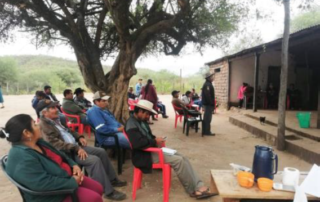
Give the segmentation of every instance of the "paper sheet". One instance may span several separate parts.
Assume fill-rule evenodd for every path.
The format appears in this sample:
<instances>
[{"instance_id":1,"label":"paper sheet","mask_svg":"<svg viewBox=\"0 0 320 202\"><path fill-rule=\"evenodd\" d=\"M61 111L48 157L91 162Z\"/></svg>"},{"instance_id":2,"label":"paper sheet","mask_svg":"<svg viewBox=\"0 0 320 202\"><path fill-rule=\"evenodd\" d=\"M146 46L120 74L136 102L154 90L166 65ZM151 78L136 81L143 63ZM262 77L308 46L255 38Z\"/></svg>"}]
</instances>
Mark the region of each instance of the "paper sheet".
<instances>
[{"instance_id":1,"label":"paper sheet","mask_svg":"<svg viewBox=\"0 0 320 202\"><path fill-rule=\"evenodd\" d=\"M162 149L163 153L170 155L175 155L173 154L177 153L177 150L175 150L165 147L160 148Z\"/></svg>"},{"instance_id":2,"label":"paper sheet","mask_svg":"<svg viewBox=\"0 0 320 202\"><path fill-rule=\"evenodd\" d=\"M314 164L311 170L303 182L300 187L301 187L302 191L313 196L320 197L320 167L315 164Z\"/></svg>"}]
</instances>

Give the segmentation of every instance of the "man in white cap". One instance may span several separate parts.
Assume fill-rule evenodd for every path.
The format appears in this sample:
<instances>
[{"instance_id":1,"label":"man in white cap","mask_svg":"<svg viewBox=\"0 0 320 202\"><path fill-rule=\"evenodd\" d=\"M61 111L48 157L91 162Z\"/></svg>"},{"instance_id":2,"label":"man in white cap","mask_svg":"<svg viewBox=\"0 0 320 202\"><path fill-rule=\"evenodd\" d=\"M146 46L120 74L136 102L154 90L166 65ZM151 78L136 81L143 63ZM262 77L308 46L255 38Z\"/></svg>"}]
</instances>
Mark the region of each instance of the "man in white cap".
<instances>
[{"instance_id":1,"label":"man in white cap","mask_svg":"<svg viewBox=\"0 0 320 202\"><path fill-rule=\"evenodd\" d=\"M109 105L108 99L111 97L102 92L97 91L93 97L94 106L87 111L87 119L89 123L96 131L96 135L97 141L100 145L113 146L115 145L115 138L106 135L112 134L117 135L119 142L120 146L125 149L130 149L130 145L123 133L124 126L117 121L114 116L107 108Z\"/></svg>"},{"instance_id":2,"label":"man in white cap","mask_svg":"<svg viewBox=\"0 0 320 202\"><path fill-rule=\"evenodd\" d=\"M205 82L202 88L202 102L204 110L204 115L202 127L202 131L203 135L212 136L216 135L215 134L211 132L211 128L212 114L214 112L215 106L215 93L214 88L212 83L214 79L214 73L212 73L208 72L205 76L206 81Z\"/></svg>"},{"instance_id":3,"label":"man in white cap","mask_svg":"<svg viewBox=\"0 0 320 202\"><path fill-rule=\"evenodd\" d=\"M144 173L152 173L152 164L159 162L158 154L142 151L145 149L151 147L157 147L161 145L166 140L163 138L154 136L148 124L146 123L149 119L151 114L158 114L153 108L153 103L146 100L139 100L135 107L133 116L130 117L127 122L125 127L125 131L129 139L132 146L132 161L134 166L140 169ZM164 153L164 159L166 163L170 164L176 173L180 181L184 187L186 191L191 197L195 197L198 199L207 198L216 195L209 192L208 187L204 186L204 184L192 167L188 159L177 153L173 155L169 155Z\"/></svg>"}]
</instances>

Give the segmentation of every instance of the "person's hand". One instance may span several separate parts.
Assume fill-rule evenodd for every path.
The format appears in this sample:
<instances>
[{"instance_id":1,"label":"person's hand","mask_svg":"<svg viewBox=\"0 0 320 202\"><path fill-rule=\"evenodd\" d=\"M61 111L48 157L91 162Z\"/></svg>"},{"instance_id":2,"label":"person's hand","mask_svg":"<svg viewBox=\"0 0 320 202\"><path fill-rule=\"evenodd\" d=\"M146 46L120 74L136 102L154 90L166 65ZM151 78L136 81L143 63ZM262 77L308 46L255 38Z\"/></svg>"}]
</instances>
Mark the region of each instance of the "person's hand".
<instances>
[{"instance_id":1,"label":"person's hand","mask_svg":"<svg viewBox=\"0 0 320 202\"><path fill-rule=\"evenodd\" d=\"M73 177L76 181L78 185L81 185L82 181L82 177L75 175L73 175Z\"/></svg>"},{"instance_id":2,"label":"person's hand","mask_svg":"<svg viewBox=\"0 0 320 202\"><path fill-rule=\"evenodd\" d=\"M123 132L124 128L124 126L122 126L118 128L119 133L120 132Z\"/></svg>"},{"instance_id":3,"label":"person's hand","mask_svg":"<svg viewBox=\"0 0 320 202\"><path fill-rule=\"evenodd\" d=\"M83 137L84 138L80 138L79 141L80 142L82 146L87 146L87 142L85 138Z\"/></svg>"},{"instance_id":4,"label":"person's hand","mask_svg":"<svg viewBox=\"0 0 320 202\"><path fill-rule=\"evenodd\" d=\"M161 137L156 137L156 139L155 139L158 146L162 146L160 145L164 144L162 143L166 141Z\"/></svg>"},{"instance_id":5,"label":"person's hand","mask_svg":"<svg viewBox=\"0 0 320 202\"><path fill-rule=\"evenodd\" d=\"M83 174L79 166L78 165L74 165L73 168L73 175L74 175L78 176L83 177Z\"/></svg>"},{"instance_id":6,"label":"person's hand","mask_svg":"<svg viewBox=\"0 0 320 202\"><path fill-rule=\"evenodd\" d=\"M88 155L85 150L84 151L81 147L78 151L78 156L80 159L81 160L85 160L88 156Z\"/></svg>"}]
</instances>

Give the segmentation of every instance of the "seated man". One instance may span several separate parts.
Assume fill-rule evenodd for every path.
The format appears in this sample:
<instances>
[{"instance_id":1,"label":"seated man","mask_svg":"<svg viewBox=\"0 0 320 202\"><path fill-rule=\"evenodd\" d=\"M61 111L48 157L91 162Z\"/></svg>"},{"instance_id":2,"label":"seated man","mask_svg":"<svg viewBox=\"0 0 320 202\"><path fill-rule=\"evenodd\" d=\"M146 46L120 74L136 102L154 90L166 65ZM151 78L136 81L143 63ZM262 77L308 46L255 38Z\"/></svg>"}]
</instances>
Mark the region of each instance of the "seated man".
<instances>
[{"instance_id":1,"label":"seated man","mask_svg":"<svg viewBox=\"0 0 320 202\"><path fill-rule=\"evenodd\" d=\"M166 113L166 107L160 100L159 102L159 98L158 97L157 106L161 113L163 118L168 118L167 114Z\"/></svg>"},{"instance_id":2,"label":"seated man","mask_svg":"<svg viewBox=\"0 0 320 202\"><path fill-rule=\"evenodd\" d=\"M140 169L144 173L152 173L152 163L158 163L159 159L157 153L142 151L145 149L151 147L157 147L161 145L165 140L161 137L157 137L153 135L150 128L146 122L149 118L151 113L157 114L153 109L153 104L146 100L140 100L135 107L134 114L128 120L125 127L126 134L127 134L132 146L133 151L132 154L132 161L134 166ZM204 184L192 167L188 159L177 153L173 155L168 155L164 153L164 157L165 163L169 163L176 173L181 183L184 187L187 193L192 197L196 197L197 199L206 198L210 197L214 195L208 191L208 187L204 186Z\"/></svg>"},{"instance_id":3,"label":"seated man","mask_svg":"<svg viewBox=\"0 0 320 202\"><path fill-rule=\"evenodd\" d=\"M64 96L62 104L62 108L65 113L73 115L76 115L80 116L80 122L83 124L88 125L87 119L86 118L86 114L80 106L76 104L74 100L73 99L73 95L72 90L68 89L65 89L63 93ZM74 118L68 118L71 122L75 123L76 121L76 119Z\"/></svg>"},{"instance_id":4,"label":"seated man","mask_svg":"<svg viewBox=\"0 0 320 202\"><path fill-rule=\"evenodd\" d=\"M191 98L192 96L191 91L186 91L185 95L183 96L182 97L182 101L185 105L186 106L190 106L191 104Z\"/></svg>"},{"instance_id":5,"label":"seated man","mask_svg":"<svg viewBox=\"0 0 320 202\"><path fill-rule=\"evenodd\" d=\"M45 99L46 96L44 92L42 91L36 91L36 93L33 99L32 100L32 106L35 110L38 118L40 118L40 115L38 111L37 110L37 106L40 101Z\"/></svg>"},{"instance_id":6,"label":"seated man","mask_svg":"<svg viewBox=\"0 0 320 202\"><path fill-rule=\"evenodd\" d=\"M75 95L74 99L75 103L81 107L82 108L86 110L87 110L92 107L92 106L91 102L87 100L84 96L84 92L85 90L80 88L76 88L78 89L75 89L74 93Z\"/></svg>"},{"instance_id":7,"label":"seated man","mask_svg":"<svg viewBox=\"0 0 320 202\"><path fill-rule=\"evenodd\" d=\"M52 101L59 101L56 97L51 91L51 86L47 85L45 86L44 87L44 93L46 94L46 98L51 100Z\"/></svg>"},{"instance_id":8,"label":"seated man","mask_svg":"<svg viewBox=\"0 0 320 202\"><path fill-rule=\"evenodd\" d=\"M136 98L136 96L133 92L133 87L129 87L128 94L128 99L132 99L135 100Z\"/></svg>"},{"instance_id":9,"label":"seated man","mask_svg":"<svg viewBox=\"0 0 320 202\"><path fill-rule=\"evenodd\" d=\"M195 110L191 110L187 108L186 104L181 100L179 98L179 92L181 91L177 91L175 90L173 91L172 92L172 97L173 95L172 104L175 106L181 108L186 109L188 113L188 115L190 115L194 117L196 117L200 115L201 115L201 113ZM178 110L179 115L180 114L183 114L183 110Z\"/></svg>"},{"instance_id":10,"label":"seated man","mask_svg":"<svg viewBox=\"0 0 320 202\"><path fill-rule=\"evenodd\" d=\"M90 109L88 110L87 114L87 118L88 122L96 131L96 136L97 140L100 145L112 146L115 145L115 138L105 135L117 135L121 148L130 149L130 145L123 133L124 126L117 121L114 116L107 108L109 106L108 99L111 98L104 93L97 91L93 97L93 101L95 105Z\"/></svg>"},{"instance_id":11,"label":"seated man","mask_svg":"<svg viewBox=\"0 0 320 202\"><path fill-rule=\"evenodd\" d=\"M118 179L106 152L104 149L87 146L87 143L84 137L75 132L71 132L66 126L59 121L58 110L57 108L58 102L52 102L48 103L44 102L40 102L37 107L40 112L41 110L40 129L43 135L44 139L57 149L65 152L70 156L74 158L76 163L85 167L86 170L91 178L97 181L103 186L104 190L105 198L113 200L124 200L126 197L126 195L114 189L113 187L119 187L126 186L126 182L121 181ZM78 143L81 145L80 147Z\"/></svg>"},{"instance_id":12,"label":"seated man","mask_svg":"<svg viewBox=\"0 0 320 202\"><path fill-rule=\"evenodd\" d=\"M193 103L199 106L199 111L202 107L202 101L200 97L196 92L194 88L192 88L192 99Z\"/></svg>"}]
</instances>

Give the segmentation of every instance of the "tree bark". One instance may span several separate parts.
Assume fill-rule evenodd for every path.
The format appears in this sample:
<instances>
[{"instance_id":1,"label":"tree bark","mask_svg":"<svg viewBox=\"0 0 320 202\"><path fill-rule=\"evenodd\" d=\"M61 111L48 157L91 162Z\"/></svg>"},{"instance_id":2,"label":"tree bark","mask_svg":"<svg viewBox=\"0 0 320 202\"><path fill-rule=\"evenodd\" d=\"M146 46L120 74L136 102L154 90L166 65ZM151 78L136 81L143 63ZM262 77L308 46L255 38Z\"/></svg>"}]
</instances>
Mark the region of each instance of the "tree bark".
<instances>
[{"instance_id":1,"label":"tree bark","mask_svg":"<svg viewBox=\"0 0 320 202\"><path fill-rule=\"evenodd\" d=\"M286 111L285 113L286 107L287 88L288 66L288 62L289 54L288 50L289 46L290 28L290 0L283 0L284 8L285 12L284 27L284 31L282 45L282 53L281 57L282 61L281 70L280 93L279 91L278 113L278 130L277 145L277 149L281 151L285 150L285 125Z\"/></svg>"},{"instance_id":2,"label":"tree bark","mask_svg":"<svg viewBox=\"0 0 320 202\"><path fill-rule=\"evenodd\" d=\"M320 129L320 82L318 81L319 82L318 85L318 106L317 121L317 128Z\"/></svg>"}]
</instances>

